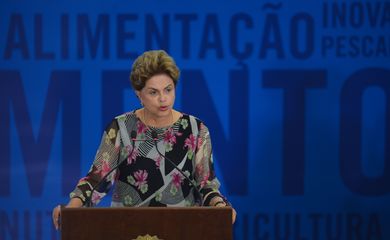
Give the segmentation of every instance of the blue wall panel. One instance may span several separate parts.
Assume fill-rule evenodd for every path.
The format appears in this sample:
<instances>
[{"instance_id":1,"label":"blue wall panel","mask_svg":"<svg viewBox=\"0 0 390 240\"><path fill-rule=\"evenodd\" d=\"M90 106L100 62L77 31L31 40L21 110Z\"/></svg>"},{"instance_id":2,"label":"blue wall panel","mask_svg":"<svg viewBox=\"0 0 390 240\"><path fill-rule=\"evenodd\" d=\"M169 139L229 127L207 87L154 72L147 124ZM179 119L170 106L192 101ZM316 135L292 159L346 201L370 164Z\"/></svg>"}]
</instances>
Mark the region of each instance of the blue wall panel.
<instances>
[{"instance_id":1,"label":"blue wall panel","mask_svg":"<svg viewBox=\"0 0 390 240\"><path fill-rule=\"evenodd\" d=\"M182 71L178 89L176 109L201 117L211 130L217 172L223 186L222 190L239 212L234 233L236 239L390 239L390 1L231 1L120 1L22 1L3 0L0 5L0 239L60 239L51 224L51 210L57 203L65 203L78 178L87 172L97 149L104 126L116 115L140 106L130 87L128 77L133 59L147 49L165 49L174 57ZM110 204L107 198L101 206Z\"/></svg>"}]
</instances>

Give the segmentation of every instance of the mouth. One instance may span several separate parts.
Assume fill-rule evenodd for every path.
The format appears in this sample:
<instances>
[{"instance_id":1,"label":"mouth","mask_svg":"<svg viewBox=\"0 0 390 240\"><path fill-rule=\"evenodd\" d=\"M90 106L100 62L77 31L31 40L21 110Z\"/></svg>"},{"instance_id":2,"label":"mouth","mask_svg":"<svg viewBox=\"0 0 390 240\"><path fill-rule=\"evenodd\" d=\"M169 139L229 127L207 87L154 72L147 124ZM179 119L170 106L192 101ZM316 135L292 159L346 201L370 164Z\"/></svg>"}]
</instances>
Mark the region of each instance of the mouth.
<instances>
[{"instance_id":1,"label":"mouth","mask_svg":"<svg viewBox=\"0 0 390 240\"><path fill-rule=\"evenodd\" d=\"M165 111L169 109L169 107L167 106L160 106L159 109L161 111Z\"/></svg>"}]
</instances>

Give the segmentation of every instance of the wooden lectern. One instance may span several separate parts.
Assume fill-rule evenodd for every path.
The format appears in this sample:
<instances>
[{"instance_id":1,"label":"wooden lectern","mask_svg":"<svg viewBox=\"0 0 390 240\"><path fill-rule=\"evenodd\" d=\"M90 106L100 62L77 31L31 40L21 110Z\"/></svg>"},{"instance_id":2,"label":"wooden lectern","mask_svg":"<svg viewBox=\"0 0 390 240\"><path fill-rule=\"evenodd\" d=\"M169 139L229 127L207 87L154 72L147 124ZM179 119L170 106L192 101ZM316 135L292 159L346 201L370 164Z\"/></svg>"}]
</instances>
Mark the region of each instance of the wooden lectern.
<instances>
[{"instance_id":1,"label":"wooden lectern","mask_svg":"<svg viewBox=\"0 0 390 240\"><path fill-rule=\"evenodd\" d=\"M232 209L229 207L193 207L173 208L165 207L125 208L62 208L61 213L61 240L122 240L156 240L160 239L165 240L232 240Z\"/></svg>"}]
</instances>

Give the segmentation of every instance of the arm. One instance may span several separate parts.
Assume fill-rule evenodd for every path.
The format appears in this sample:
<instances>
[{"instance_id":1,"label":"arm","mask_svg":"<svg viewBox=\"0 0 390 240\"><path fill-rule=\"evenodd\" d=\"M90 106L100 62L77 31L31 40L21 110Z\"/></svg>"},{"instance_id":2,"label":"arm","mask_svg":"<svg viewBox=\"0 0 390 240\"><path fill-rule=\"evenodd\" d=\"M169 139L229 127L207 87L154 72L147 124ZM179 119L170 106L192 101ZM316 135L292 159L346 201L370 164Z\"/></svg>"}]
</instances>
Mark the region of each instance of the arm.
<instances>
[{"instance_id":1,"label":"arm","mask_svg":"<svg viewBox=\"0 0 390 240\"><path fill-rule=\"evenodd\" d=\"M103 179L99 186L94 191L91 199L92 205L98 204L101 199L108 193L115 180L115 176L118 170L115 170L108 176L104 179L103 178L117 163L119 155L120 143L120 136L118 131L119 127L115 119L107 127L103 134L99 148L97 152L93 163L88 173L84 178L80 179L76 187L70 194L71 199L78 198L82 203L83 206L91 195L91 190ZM72 201L75 202L76 200Z\"/></svg>"},{"instance_id":2,"label":"arm","mask_svg":"<svg viewBox=\"0 0 390 240\"><path fill-rule=\"evenodd\" d=\"M218 202L220 205L222 201L226 205L230 205L228 201L222 195L219 190L220 184L218 180L215 175L213 161L212 148L210 136L208 128L201 122L199 129L198 143L197 150L195 154L195 179L199 187L200 185L200 191L202 195L203 201L203 205L208 206L215 206Z\"/></svg>"},{"instance_id":3,"label":"arm","mask_svg":"<svg viewBox=\"0 0 390 240\"><path fill-rule=\"evenodd\" d=\"M195 155L195 178L199 187L200 185L200 191L202 195L203 201L203 206L210 206L221 207L232 206L229 202L219 191L220 184L215 174L213 162L212 149L210 134L207 127L201 122L199 130L198 144L198 148ZM232 223L234 223L236 218L236 212L234 208L232 208Z\"/></svg>"},{"instance_id":4,"label":"arm","mask_svg":"<svg viewBox=\"0 0 390 240\"><path fill-rule=\"evenodd\" d=\"M65 207L74 208L83 206L86 200L90 195L92 189L102 178L116 163L119 155L120 137L118 133L118 126L115 119L104 131L100 146L98 150L93 163L86 177L80 179L76 187L70 195L71 199ZM92 199L92 204L97 204L100 200L110 189L115 179L116 171L113 171L107 178L106 180L102 182L99 188L95 190ZM52 216L53 224L57 230L59 227L58 220L60 216L60 212L61 206L59 205L53 209Z\"/></svg>"}]
</instances>

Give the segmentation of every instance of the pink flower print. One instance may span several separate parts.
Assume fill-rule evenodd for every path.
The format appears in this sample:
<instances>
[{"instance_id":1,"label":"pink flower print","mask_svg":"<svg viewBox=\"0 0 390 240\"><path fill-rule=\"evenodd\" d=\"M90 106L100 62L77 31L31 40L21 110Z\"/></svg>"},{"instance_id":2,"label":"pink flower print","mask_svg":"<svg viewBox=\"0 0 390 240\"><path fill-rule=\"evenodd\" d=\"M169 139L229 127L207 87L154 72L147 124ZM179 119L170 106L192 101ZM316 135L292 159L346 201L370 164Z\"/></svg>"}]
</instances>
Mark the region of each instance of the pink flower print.
<instances>
[{"instance_id":1,"label":"pink flower print","mask_svg":"<svg viewBox=\"0 0 390 240\"><path fill-rule=\"evenodd\" d=\"M121 149L120 146L115 146L115 153L119 153Z\"/></svg>"},{"instance_id":2,"label":"pink flower print","mask_svg":"<svg viewBox=\"0 0 390 240\"><path fill-rule=\"evenodd\" d=\"M129 150L129 155L130 153L132 154L128 156L127 161L128 165L129 165L135 162L136 160L137 155L138 157L138 151L139 150L135 149L131 152L131 150Z\"/></svg>"},{"instance_id":3,"label":"pink flower print","mask_svg":"<svg viewBox=\"0 0 390 240\"><path fill-rule=\"evenodd\" d=\"M180 132L176 132L175 135L179 137L183 135L184 134Z\"/></svg>"},{"instance_id":4,"label":"pink flower print","mask_svg":"<svg viewBox=\"0 0 390 240\"><path fill-rule=\"evenodd\" d=\"M198 149L202 146L203 142L203 139L200 137L196 138L198 139L197 144Z\"/></svg>"},{"instance_id":5,"label":"pink flower print","mask_svg":"<svg viewBox=\"0 0 390 240\"><path fill-rule=\"evenodd\" d=\"M202 179L200 185L201 189L203 187L207 184L209 177L209 173L205 175L202 177Z\"/></svg>"},{"instance_id":6,"label":"pink flower print","mask_svg":"<svg viewBox=\"0 0 390 240\"><path fill-rule=\"evenodd\" d=\"M88 181L89 177L87 176L82 178L81 178L78 183L78 185L83 184L84 184Z\"/></svg>"},{"instance_id":7,"label":"pink flower print","mask_svg":"<svg viewBox=\"0 0 390 240\"><path fill-rule=\"evenodd\" d=\"M172 128L170 128L170 129L166 131L164 138L164 143L172 144L176 143L176 137L174 133L173 132Z\"/></svg>"},{"instance_id":8,"label":"pink flower print","mask_svg":"<svg viewBox=\"0 0 390 240\"><path fill-rule=\"evenodd\" d=\"M101 199L104 195L104 193L100 193L96 191L94 191L92 195L92 203L97 204Z\"/></svg>"},{"instance_id":9,"label":"pink flower print","mask_svg":"<svg viewBox=\"0 0 390 240\"><path fill-rule=\"evenodd\" d=\"M137 134L142 134L146 132L147 130L147 126L143 123L139 121L137 123Z\"/></svg>"},{"instance_id":10,"label":"pink flower print","mask_svg":"<svg viewBox=\"0 0 390 240\"><path fill-rule=\"evenodd\" d=\"M188 150L194 151L196 147L196 139L194 135L192 133L186 140L185 138L185 143L184 147L188 147Z\"/></svg>"},{"instance_id":11,"label":"pink flower print","mask_svg":"<svg viewBox=\"0 0 390 240\"><path fill-rule=\"evenodd\" d=\"M111 169L107 161L103 161L102 164L100 174L103 178Z\"/></svg>"},{"instance_id":12,"label":"pink flower print","mask_svg":"<svg viewBox=\"0 0 390 240\"><path fill-rule=\"evenodd\" d=\"M146 170L138 170L138 171L134 173L134 177L136 181L134 185L138 187L138 189L141 189L142 185L147 184L147 181L146 180L148 176L148 174Z\"/></svg>"},{"instance_id":13,"label":"pink flower print","mask_svg":"<svg viewBox=\"0 0 390 240\"><path fill-rule=\"evenodd\" d=\"M172 175L172 181L173 185L177 188L179 188L179 187L181 184L183 179L181 174L177 172L174 172Z\"/></svg>"},{"instance_id":14,"label":"pink flower print","mask_svg":"<svg viewBox=\"0 0 390 240\"><path fill-rule=\"evenodd\" d=\"M203 174L204 168L202 164L198 164L197 166L196 164L196 169L195 170L197 175L200 176Z\"/></svg>"},{"instance_id":15,"label":"pink flower print","mask_svg":"<svg viewBox=\"0 0 390 240\"><path fill-rule=\"evenodd\" d=\"M198 164L197 166L196 164L195 170L198 177L199 175L198 179L200 179L200 187L204 187L207 183L209 179L210 175L210 172L205 170L204 165L202 164Z\"/></svg>"},{"instance_id":16,"label":"pink flower print","mask_svg":"<svg viewBox=\"0 0 390 240\"><path fill-rule=\"evenodd\" d=\"M161 163L161 160L164 158L162 156L158 155L158 156L155 160L155 164L157 168L159 168Z\"/></svg>"}]
</instances>

